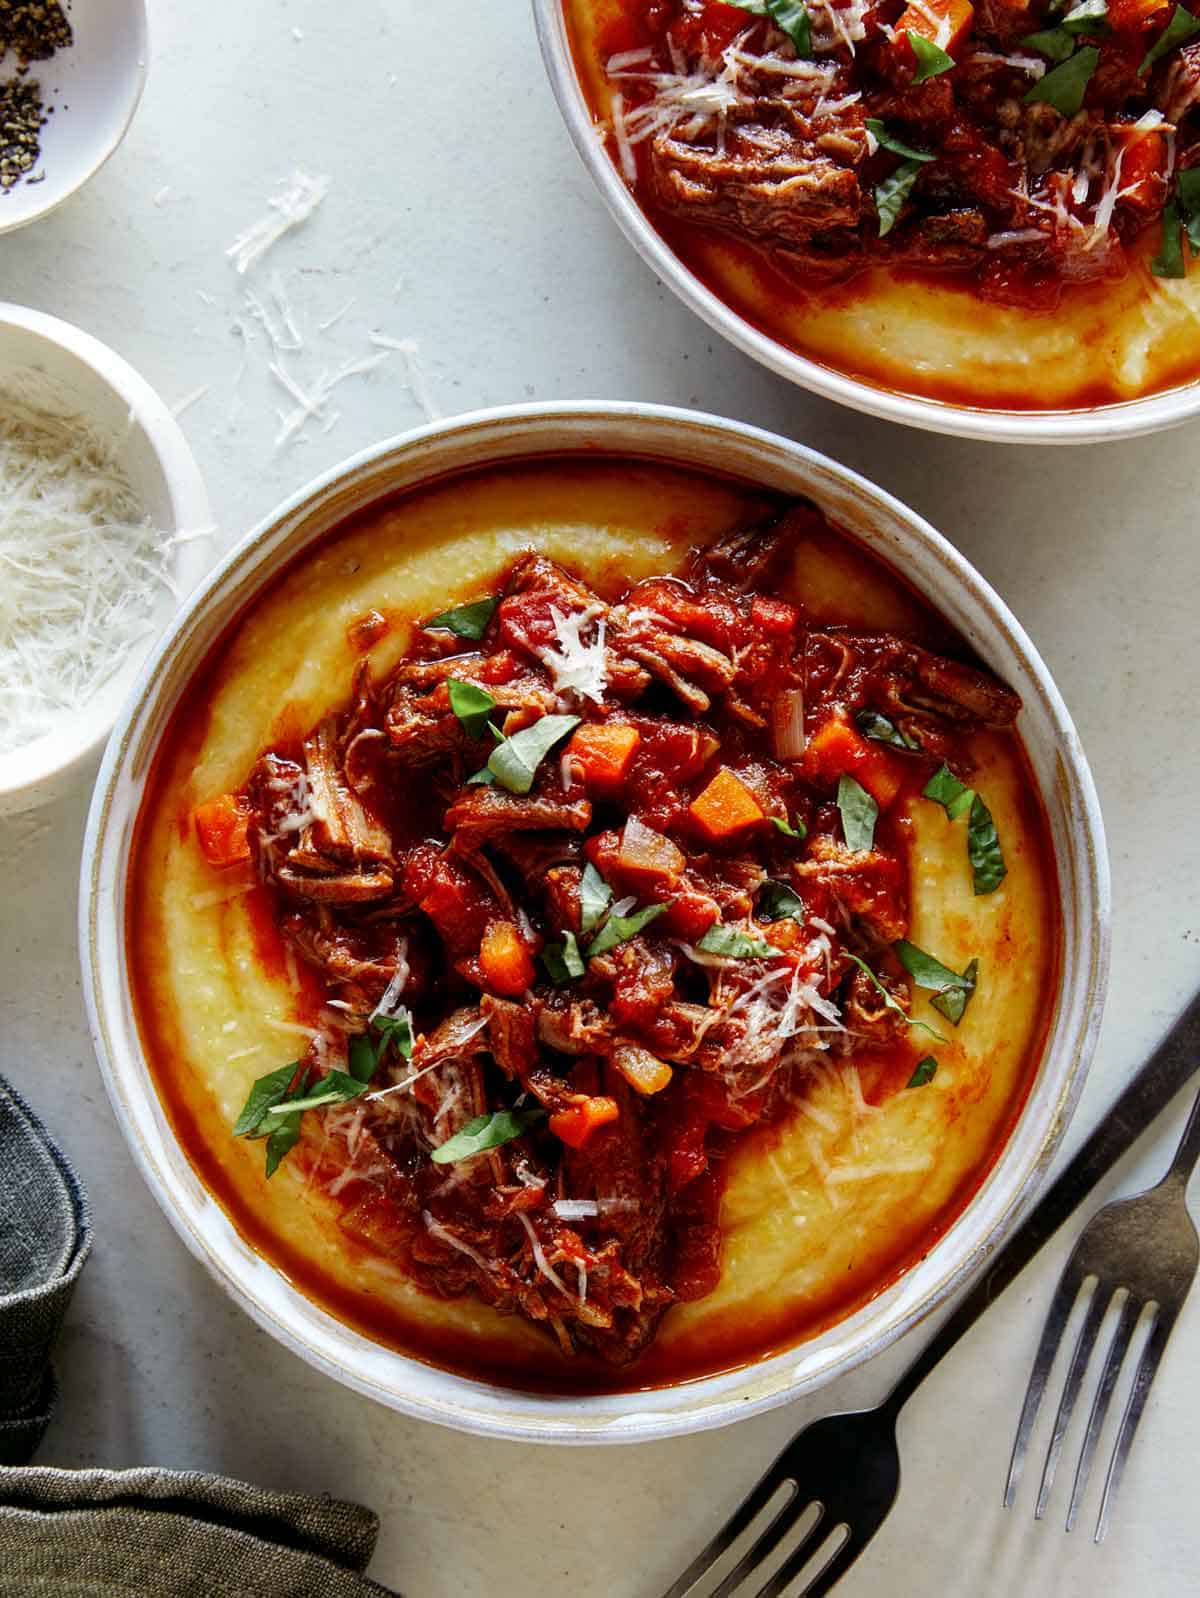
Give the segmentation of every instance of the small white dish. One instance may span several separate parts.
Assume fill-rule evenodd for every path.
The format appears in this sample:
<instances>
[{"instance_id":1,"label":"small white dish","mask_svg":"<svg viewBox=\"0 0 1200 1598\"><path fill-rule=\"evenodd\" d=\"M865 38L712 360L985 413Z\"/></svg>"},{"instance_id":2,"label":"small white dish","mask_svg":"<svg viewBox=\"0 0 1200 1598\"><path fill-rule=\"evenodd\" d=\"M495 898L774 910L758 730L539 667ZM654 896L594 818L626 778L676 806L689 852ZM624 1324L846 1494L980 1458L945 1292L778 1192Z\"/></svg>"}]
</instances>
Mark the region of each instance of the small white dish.
<instances>
[{"instance_id":1,"label":"small white dish","mask_svg":"<svg viewBox=\"0 0 1200 1598\"><path fill-rule=\"evenodd\" d=\"M1101 819L1090 771L1066 708L1032 643L997 594L945 539L911 510L855 473L792 441L716 417L643 403L531 404L460 416L377 445L324 475L290 499L228 555L178 615L147 664L110 741L94 795L84 846L80 894L80 951L89 1023L109 1098L134 1159L179 1236L232 1297L285 1346L334 1378L398 1411L481 1435L555 1443L629 1443L712 1428L776 1407L857 1367L939 1308L1015 1229L1032 1203L1074 1107L1098 1034L1109 965L1110 890ZM345 519L387 497L460 472L571 453L640 458L721 474L812 500L833 520L910 578L987 664L1022 696L1021 732L1049 815L1058 870L1064 948L1058 990L1036 1079L1006 1146L966 1208L919 1262L853 1314L807 1341L746 1367L654 1390L564 1398L520 1391L452 1374L371 1341L310 1300L246 1241L204 1186L171 1128L146 1062L133 1009L125 946L127 877L134 826L163 732L189 680L234 619L290 562Z\"/></svg>"},{"instance_id":2,"label":"small white dish","mask_svg":"<svg viewBox=\"0 0 1200 1598\"><path fill-rule=\"evenodd\" d=\"M80 188L102 167L120 144L140 103L146 79L149 45L146 0L74 0L65 11L75 36L73 46L60 50L48 60L31 63L28 76L40 83L44 104L51 112L41 134L42 153L33 175L44 173L43 180L32 183L26 178L0 196L0 233L19 228L50 212ZM0 79L7 80L16 71L17 61L10 50L0 67Z\"/></svg>"},{"instance_id":3,"label":"small white dish","mask_svg":"<svg viewBox=\"0 0 1200 1598\"><path fill-rule=\"evenodd\" d=\"M174 593L163 592L154 615L157 633L212 562L212 536L212 528L207 496L201 475L182 432L166 404L136 371L105 345L70 324L35 311L0 303L0 405L7 387L37 375L40 403L61 413L81 415L111 442L151 524L175 539L167 567ZM155 639L152 632L99 692L56 731L0 756L0 814L33 808L60 792L81 763L100 748Z\"/></svg>"}]
</instances>

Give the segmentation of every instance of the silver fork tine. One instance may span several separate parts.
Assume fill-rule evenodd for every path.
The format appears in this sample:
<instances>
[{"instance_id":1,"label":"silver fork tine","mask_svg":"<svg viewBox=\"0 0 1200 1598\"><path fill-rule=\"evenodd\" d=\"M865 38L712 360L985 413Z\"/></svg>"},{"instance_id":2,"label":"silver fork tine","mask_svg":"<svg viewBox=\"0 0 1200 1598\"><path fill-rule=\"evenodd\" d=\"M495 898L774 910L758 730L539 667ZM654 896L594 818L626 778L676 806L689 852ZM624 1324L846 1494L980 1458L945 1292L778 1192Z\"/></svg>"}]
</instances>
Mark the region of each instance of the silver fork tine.
<instances>
[{"instance_id":1,"label":"silver fork tine","mask_svg":"<svg viewBox=\"0 0 1200 1598\"><path fill-rule=\"evenodd\" d=\"M717 1560L721 1557L767 1505L783 1483L772 1469L759 1481L729 1518L664 1595L664 1598L683 1598ZM791 1481L792 1493L782 1503L768 1530L779 1522L793 1505L796 1493L796 1484Z\"/></svg>"},{"instance_id":2,"label":"silver fork tine","mask_svg":"<svg viewBox=\"0 0 1200 1598\"><path fill-rule=\"evenodd\" d=\"M845 1541L812 1582L803 1589L802 1598L824 1598L841 1578L863 1550L863 1545L851 1530Z\"/></svg>"},{"instance_id":3,"label":"silver fork tine","mask_svg":"<svg viewBox=\"0 0 1200 1598\"><path fill-rule=\"evenodd\" d=\"M729 1598L757 1565L761 1564L795 1524L798 1517L786 1513L794 1504L794 1495L781 1506L778 1513L764 1529L739 1561L710 1596L710 1598ZM825 1518L823 1506L817 1504L818 1517L798 1545L798 1549L806 1548Z\"/></svg>"},{"instance_id":4,"label":"silver fork tine","mask_svg":"<svg viewBox=\"0 0 1200 1598\"><path fill-rule=\"evenodd\" d=\"M1076 1299L1085 1279L1073 1266L1073 1260L1068 1263L1058 1284L1043 1330L1026 1393L1013 1448L1004 1494L1004 1507L1011 1507L1022 1471L1031 1437L1054 1360Z\"/></svg>"},{"instance_id":5,"label":"silver fork tine","mask_svg":"<svg viewBox=\"0 0 1200 1598\"><path fill-rule=\"evenodd\" d=\"M1097 1544L1102 1541L1107 1531L1111 1512L1133 1438L1141 1417L1149 1390L1166 1346L1175 1318L1175 1314L1166 1315L1158 1305L1155 1323L1143 1350L1116 1441L1105 1484L1094 1540Z\"/></svg>"},{"instance_id":6,"label":"silver fork tine","mask_svg":"<svg viewBox=\"0 0 1200 1598\"><path fill-rule=\"evenodd\" d=\"M1109 1297L1097 1280L1079 1332L1055 1419L1053 1431L1043 1470L1035 1512L1035 1520L1043 1518L1052 1487L1062 1446L1095 1344L1097 1335L1109 1301Z\"/></svg>"},{"instance_id":7,"label":"silver fork tine","mask_svg":"<svg viewBox=\"0 0 1200 1598\"><path fill-rule=\"evenodd\" d=\"M755 1594L753 1598L782 1598L808 1561L817 1551L812 1542L811 1531L773 1575ZM846 1543L839 1548L833 1557L834 1562L844 1551L846 1546L853 1538L849 1535ZM808 1586L802 1590L806 1598L817 1589L813 1586ZM824 1514L818 1525L828 1525ZM820 1574L825 1574L826 1566Z\"/></svg>"},{"instance_id":8,"label":"silver fork tine","mask_svg":"<svg viewBox=\"0 0 1200 1598\"><path fill-rule=\"evenodd\" d=\"M1121 1367L1124 1361L1141 1306L1128 1292L1120 1308L1118 1320L1113 1330L1101 1376L1093 1401L1073 1485L1066 1525L1068 1531L1073 1530L1089 1477L1094 1455Z\"/></svg>"}]
</instances>

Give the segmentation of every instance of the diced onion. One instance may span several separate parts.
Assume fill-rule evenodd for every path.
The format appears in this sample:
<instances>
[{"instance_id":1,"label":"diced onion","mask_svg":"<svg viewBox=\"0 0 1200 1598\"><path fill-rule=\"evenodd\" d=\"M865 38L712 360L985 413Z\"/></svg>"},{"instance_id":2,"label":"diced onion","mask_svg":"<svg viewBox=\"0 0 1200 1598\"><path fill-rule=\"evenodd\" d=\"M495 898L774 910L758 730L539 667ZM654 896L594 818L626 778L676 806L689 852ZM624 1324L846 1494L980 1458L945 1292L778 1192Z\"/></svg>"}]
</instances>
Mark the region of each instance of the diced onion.
<instances>
[{"instance_id":1,"label":"diced onion","mask_svg":"<svg viewBox=\"0 0 1200 1598\"><path fill-rule=\"evenodd\" d=\"M677 846L663 834L647 826L635 816L629 816L623 831L618 863L624 870L662 879L669 883L676 881L684 869L685 858Z\"/></svg>"},{"instance_id":2,"label":"diced onion","mask_svg":"<svg viewBox=\"0 0 1200 1598\"><path fill-rule=\"evenodd\" d=\"M669 1083L673 1074L672 1068L640 1045L629 1043L621 1043L614 1048L612 1056L613 1063L634 1090L644 1096L650 1096L663 1090Z\"/></svg>"},{"instance_id":3,"label":"diced onion","mask_svg":"<svg viewBox=\"0 0 1200 1598\"><path fill-rule=\"evenodd\" d=\"M786 760L798 760L803 756L806 743L804 723L804 703L803 690L791 689L780 694L774 701L772 716L774 744L777 757Z\"/></svg>"}]
</instances>

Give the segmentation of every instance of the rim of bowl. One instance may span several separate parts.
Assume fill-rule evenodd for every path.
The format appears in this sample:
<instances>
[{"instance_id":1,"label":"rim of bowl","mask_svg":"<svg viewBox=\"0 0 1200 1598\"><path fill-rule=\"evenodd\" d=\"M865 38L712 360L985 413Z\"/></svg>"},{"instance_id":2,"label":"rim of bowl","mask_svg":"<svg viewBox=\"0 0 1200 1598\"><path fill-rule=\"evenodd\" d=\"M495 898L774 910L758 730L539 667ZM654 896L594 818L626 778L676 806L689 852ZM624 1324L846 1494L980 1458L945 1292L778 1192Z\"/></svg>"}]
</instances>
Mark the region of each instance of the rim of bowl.
<instances>
[{"instance_id":1,"label":"rim of bowl","mask_svg":"<svg viewBox=\"0 0 1200 1598\"><path fill-rule=\"evenodd\" d=\"M60 193L48 195L44 203L22 215L6 220L0 214L0 234L17 231L51 214L86 186L108 162L124 140L142 102L148 77L151 42L148 0L136 0L140 35L140 49L137 61L135 89L120 123L102 145L97 146L93 162L71 185Z\"/></svg>"},{"instance_id":2,"label":"rim of bowl","mask_svg":"<svg viewBox=\"0 0 1200 1598\"><path fill-rule=\"evenodd\" d=\"M714 331L774 373L817 394L866 414L927 431L986 441L1027 444L1086 443L1141 436L1181 425L1200 413L1200 379L1156 393L1103 406L1052 410L989 409L930 399L867 383L798 353L752 325L692 273L654 227L619 174L600 139L575 68L562 0L532 0L535 24L545 67L557 105L579 156L627 241L677 296Z\"/></svg>"},{"instance_id":3,"label":"rim of bowl","mask_svg":"<svg viewBox=\"0 0 1200 1598\"><path fill-rule=\"evenodd\" d=\"M113 1111L143 1177L185 1245L255 1322L317 1369L402 1413L480 1435L527 1442L628 1443L711 1429L776 1407L845 1375L925 1319L977 1273L1029 1209L1074 1109L1096 1042L1108 980L1111 900L1104 832L1093 780L1069 714L1041 658L1007 606L958 551L924 519L861 475L788 438L712 415L653 404L595 401L515 405L477 411L409 431L356 454L291 497L225 556L174 619L147 661L107 748L88 818L81 866L79 932L84 998L93 1042ZM863 502L884 523L875 552L892 562L918 549L937 565L962 607L950 620L973 641L1001 644L1054 735L1055 787L1066 834L1056 845L1065 952L1053 1016L1036 1081L1009 1138L978 1191L929 1253L880 1294L825 1334L729 1372L649 1391L550 1398L455 1375L373 1342L307 1299L242 1239L189 1165L154 1089L130 1007L125 965L123 899L129 844L149 762L181 692L219 629L264 588L279 567L357 509L470 466L558 454L632 456L700 469L721 441L739 450L745 479L755 481L759 466L783 478L799 469L834 493ZM365 473L357 495L337 504L336 493ZM625 434L633 427L646 432L645 449L631 448ZM220 622L203 620L212 599L219 600ZM937 1279L917 1290L913 1277L933 1274ZM438 461L473 448L474 457Z\"/></svg>"},{"instance_id":4,"label":"rim of bowl","mask_svg":"<svg viewBox=\"0 0 1200 1598\"><path fill-rule=\"evenodd\" d=\"M121 356L92 335L59 318L10 303L0 302L0 336L7 327L31 334L66 352L121 400L140 427L162 471L170 509L171 532L200 532L211 529L210 504L202 475L177 419L152 386ZM35 789L73 770L104 745L121 707L114 703L111 714L96 721L89 720L85 709L59 734L45 736L0 757L0 811L36 800ZM193 538L175 544L171 572L181 596L187 596L212 563L203 538ZM143 647L132 650L123 670L131 670L135 661L143 662L153 646L153 637Z\"/></svg>"}]
</instances>

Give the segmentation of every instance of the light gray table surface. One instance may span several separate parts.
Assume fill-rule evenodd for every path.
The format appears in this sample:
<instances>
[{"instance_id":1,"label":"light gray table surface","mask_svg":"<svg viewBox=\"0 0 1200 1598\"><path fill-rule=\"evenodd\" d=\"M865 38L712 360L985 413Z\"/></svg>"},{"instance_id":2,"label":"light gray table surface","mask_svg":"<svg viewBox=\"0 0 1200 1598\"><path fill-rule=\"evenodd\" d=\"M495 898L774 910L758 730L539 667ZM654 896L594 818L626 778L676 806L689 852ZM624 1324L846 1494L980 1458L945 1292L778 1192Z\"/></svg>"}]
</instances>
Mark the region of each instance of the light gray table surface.
<instances>
[{"instance_id":1,"label":"light gray table surface","mask_svg":"<svg viewBox=\"0 0 1200 1598\"><path fill-rule=\"evenodd\" d=\"M530 20L520 0L451 8L401 0L155 0L148 93L126 143L89 188L39 225L0 239L0 297L66 316L124 353L172 404L208 388L184 415L226 548L304 481L361 447L422 420L397 356L338 390L336 425L276 451L278 392L260 338L242 351L243 287L222 252L295 167L334 179L325 207L250 279L261 288L278 269L309 338L293 369L302 377L373 352L367 334L418 339L434 402L443 414L520 399L642 398L726 413L791 435L866 473L932 519L992 581L1034 636L1076 717L1106 811L1115 889L1114 974L1100 1048L1066 1147L1094 1123L1200 977L1200 683L1197 425L1138 442L1060 450L990 447L912 433L833 407L757 369L688 314L626 247L577 162L545 82ZM188 1255L136 1174L108 1107L84 1026L75 949L76 876L91 770L66 799L34 815L0 822L0 1067L42 1112L87 1180L99 1235L61 1349L64 1402L40 1456L44 1463L195 1467L371 1503L384 1518L373 1574L415 1598L540 1593L639 1598L659 1592L797 1427L820 1412L875 1400L926 1333L817 1398L720 1432L638 1447L559 1450L476 1440L394 1415L317 1374L254 1327ZM1011 1433L1043 1312L1067 1248L1065 1235L1019 1280L911 1403L902 1420L904 1487L889 1523L839 1591L854 1595L1144 1593L1166 1598L1197 1592L1200 1542L1194 1487L1200 1414L1200 1296L1186 1308L1146 1413L1109 1541L1098 1552L1086 1536L999 1503ZM1110 1190L1127 1189L1161 1169L1186 1107L1181 1103ZM355 304L325 335L314 329L353 297Z\"/></svg>"}]
</instances>

